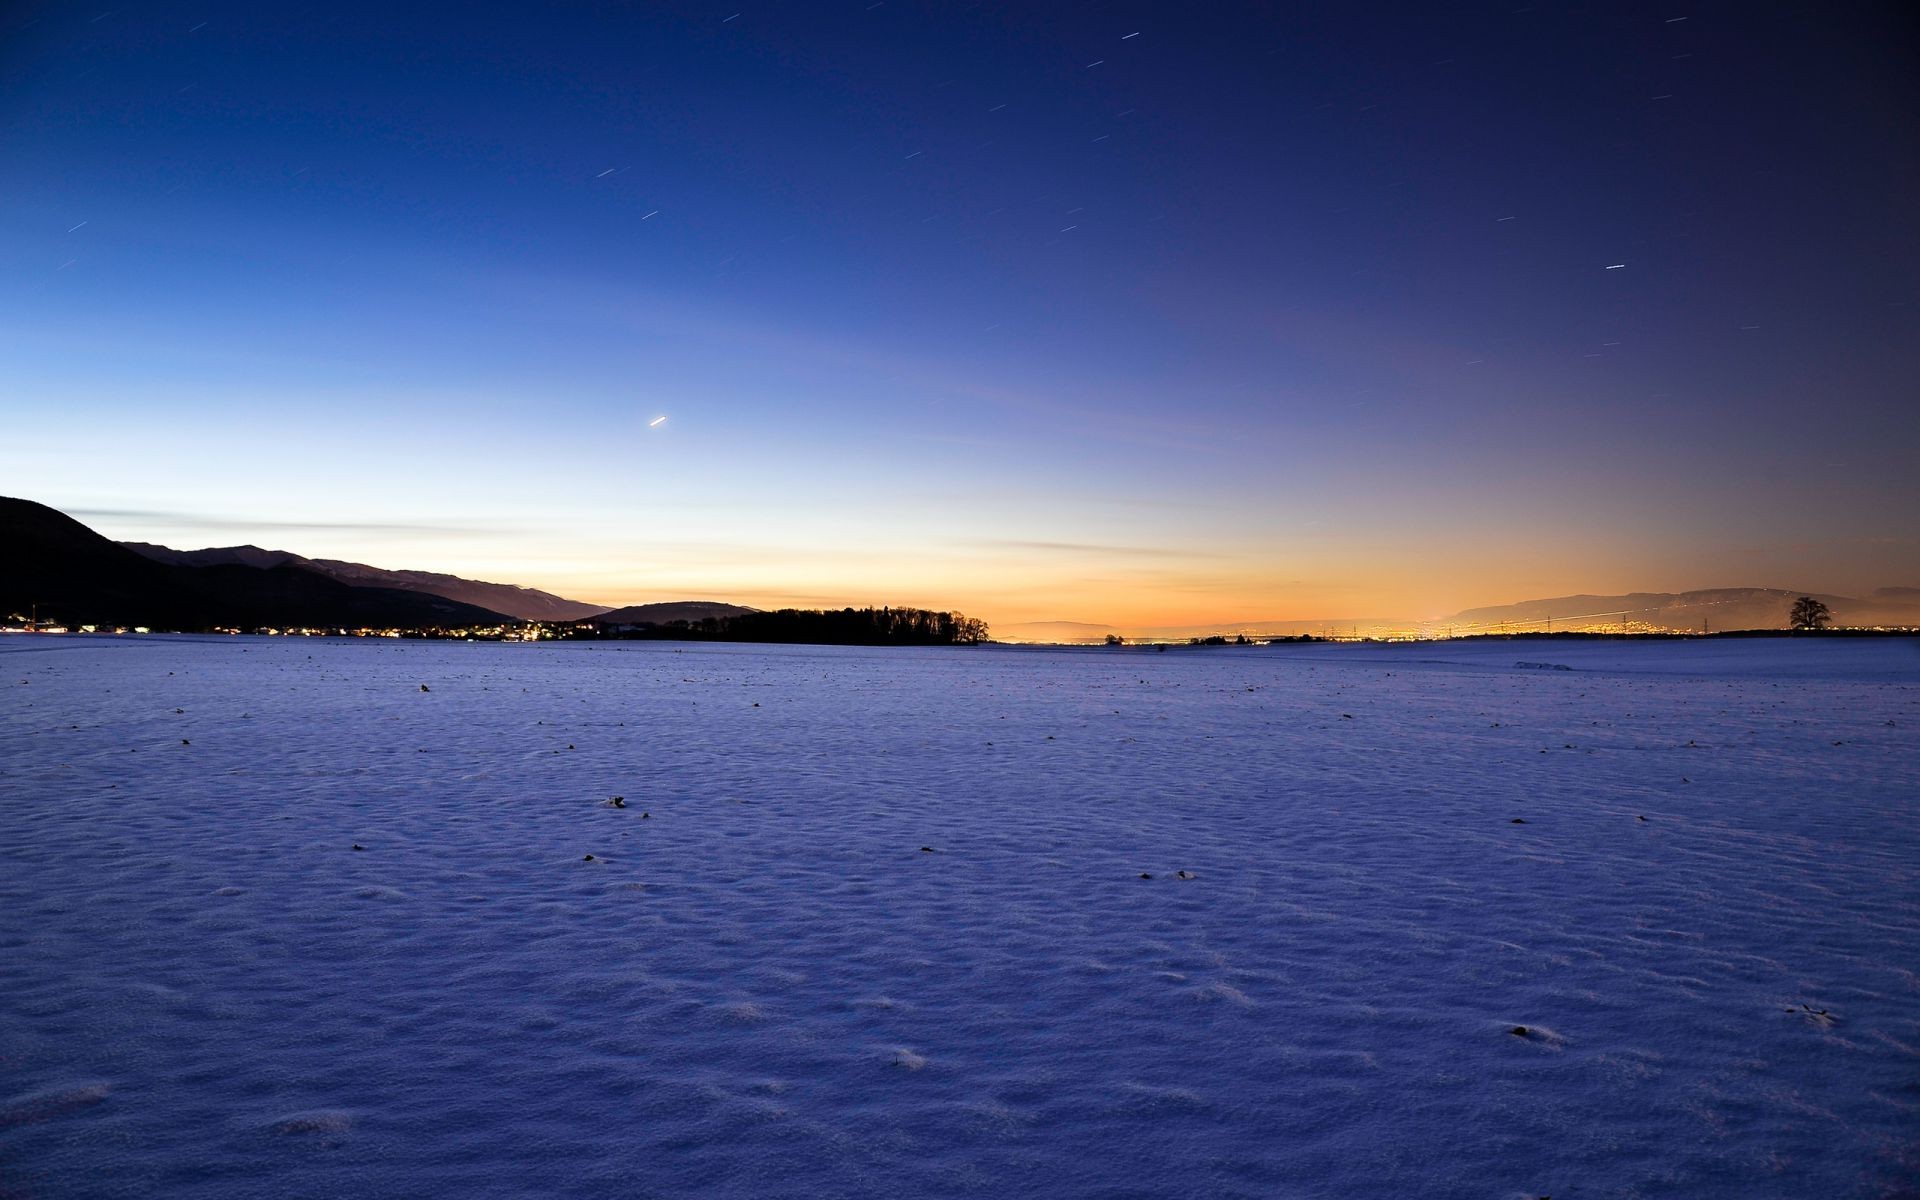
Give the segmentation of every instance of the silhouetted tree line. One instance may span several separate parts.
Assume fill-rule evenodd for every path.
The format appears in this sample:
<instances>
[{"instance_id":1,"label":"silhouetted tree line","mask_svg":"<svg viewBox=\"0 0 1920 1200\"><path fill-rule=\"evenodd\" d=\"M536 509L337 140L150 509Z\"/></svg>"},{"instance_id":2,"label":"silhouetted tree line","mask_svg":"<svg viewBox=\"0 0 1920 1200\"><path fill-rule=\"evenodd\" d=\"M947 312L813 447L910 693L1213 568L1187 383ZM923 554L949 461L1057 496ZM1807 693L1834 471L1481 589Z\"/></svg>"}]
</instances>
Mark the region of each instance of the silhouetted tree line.
<instances>
[{"instance_id":1,"label":"silhouetted tree line","mask_svg":"<svg viewBox=\"0 0 1920 1200\"><path fill-rule=\"evenodd\" d=\"M988 629L986 622L954 612L895 607L848 609L835 610L786 609L704 619L696 622L676 621L607 635L613 637L805 644L892 645L971 645L986 640Z\"/></svg>"}]
</instances>

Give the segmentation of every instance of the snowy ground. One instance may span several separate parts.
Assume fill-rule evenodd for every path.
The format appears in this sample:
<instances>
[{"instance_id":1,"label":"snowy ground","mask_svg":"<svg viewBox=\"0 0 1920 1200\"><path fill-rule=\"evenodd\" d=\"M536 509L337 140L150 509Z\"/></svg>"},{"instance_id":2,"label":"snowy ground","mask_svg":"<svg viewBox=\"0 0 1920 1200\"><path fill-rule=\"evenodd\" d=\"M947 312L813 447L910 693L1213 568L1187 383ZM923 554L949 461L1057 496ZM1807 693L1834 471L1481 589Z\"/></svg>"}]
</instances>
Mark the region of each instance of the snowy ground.
<instances>
[{"instance_id":1,"label":"snowy ground","mask_svg":"<svg viewBox=\"0 0 1920 1200\"><path fill-rule=\"evenodd\" d=\"M1920 1194L1920 656L1913 642L1520 643L1142 651L926 650L16 637L0 648L0 1196L1120 1196L1837 1198Z\"/></svg>"}]
</instances>

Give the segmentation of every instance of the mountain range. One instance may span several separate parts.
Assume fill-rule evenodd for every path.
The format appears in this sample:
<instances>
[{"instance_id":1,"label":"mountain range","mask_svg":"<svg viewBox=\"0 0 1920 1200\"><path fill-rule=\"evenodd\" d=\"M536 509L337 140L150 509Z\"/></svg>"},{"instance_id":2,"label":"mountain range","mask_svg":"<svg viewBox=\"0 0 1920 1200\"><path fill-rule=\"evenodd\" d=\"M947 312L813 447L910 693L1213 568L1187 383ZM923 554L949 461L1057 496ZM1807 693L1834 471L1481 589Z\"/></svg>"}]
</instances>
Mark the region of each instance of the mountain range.
<instances>
[{"instance_id":1,"label":"mountain range","mask_svg":"<svg viewBox=\"0 0 1920 1200\"><path fill-rule=\"evenodd\" d=\"M675 601L610 609L538 590L426 571L392 570L247 545L184 551L142 542L116 543L51 507L22 499L0 498L0 616L33 614L71 625L93 624L182 629L225 627L430 628L589 620L607 628L734 617L757 610L717 601ZM1673 593L1581 594L1470 609L1436 619L1346 617L1309 620L1255 620L1232 624L1131 627L1072 621L1019 622L994 628L996 641L1096 644L1112 633L1143 640L1177 640L1223 633L1253 636L1457 634L1541 630L1722 630L1782 628L1795 597L1812 594L1841 625L1920 627L1920 587L1883 587L1861 598L1774 588L1719 588Z\"/></svg>"},{"instance_id":2,"label":"mountain range","mask_svg":"<svg viewBox=\"0 0 1920 1200\"><path fill-rule=\"evenodd\" d=\"M302 568L356 588L388 588L441 597L523 621L572 622L605 613L606 607L575 601L532 588L473 580L447 574L409 570L388 570L340 560L307 558L287 551L269 550L250 545L194 550L178 550L149 543L127 542L120 544L152 560L171 565L194 568L233 565L269 570L283 566Z\"/></svg>"},{"instance_id":3,"label":"mountain range","mask_svg":"<svg viewBox=\"0 0 1920 1200\"><path fill-rule=\"evenodd\" d=\"M184 629L285 627L413 629L591 621L610 627L657 625L738 616L758 610L716 601L676 601L610 609L531 588L418 570L393 570L247 545L185 550L144 542L116 543L55 509L24 499L0 498L0 618L34 616L64 624Z\"/></svg>"},{"instance_id":4,"label":"mountain range","mask_svg":"<svg viewBox=\"0 0 1920 1200\"><path fill-rule=\"evenodd\" d=\"M374 586L354 586L287 561L259 567L236 559L199 565L160 561L112 541L52 508L27 500L0 497L0 615L40 616L69 625L93 624L176 629L287 627L420 628L501 624L509 619L485 608L420 591Z\"/></svg>"}]
</instances>

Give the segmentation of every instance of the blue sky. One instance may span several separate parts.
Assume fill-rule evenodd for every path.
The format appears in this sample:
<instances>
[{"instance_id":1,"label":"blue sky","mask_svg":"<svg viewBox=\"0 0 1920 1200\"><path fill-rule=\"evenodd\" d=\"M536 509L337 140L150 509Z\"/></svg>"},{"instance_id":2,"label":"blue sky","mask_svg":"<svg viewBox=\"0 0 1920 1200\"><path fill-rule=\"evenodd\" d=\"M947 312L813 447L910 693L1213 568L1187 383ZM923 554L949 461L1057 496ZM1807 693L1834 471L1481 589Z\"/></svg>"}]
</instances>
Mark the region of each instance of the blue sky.
<instances>
[{"instance_id":1,"label":"blue sky","mask_svg":"<svg viewBox=\"0 0 1920 1200\"><path fill-rule=\"evenodd\" d=\"M615 603L696 595L765 603L917 602L1011 620L1066 618L1139 622L1428 613L1555 592L1755 585L1852 590L1919 581L1917 188L1913 21L1896 5L1819 8L1306 6L954 6L878 5L451 6L32 5L11 9L0 55L0 402L2 490L55 504L114 536L188 545L252 542L384 565L456 570Z\"/></svg>"}]
</instances>

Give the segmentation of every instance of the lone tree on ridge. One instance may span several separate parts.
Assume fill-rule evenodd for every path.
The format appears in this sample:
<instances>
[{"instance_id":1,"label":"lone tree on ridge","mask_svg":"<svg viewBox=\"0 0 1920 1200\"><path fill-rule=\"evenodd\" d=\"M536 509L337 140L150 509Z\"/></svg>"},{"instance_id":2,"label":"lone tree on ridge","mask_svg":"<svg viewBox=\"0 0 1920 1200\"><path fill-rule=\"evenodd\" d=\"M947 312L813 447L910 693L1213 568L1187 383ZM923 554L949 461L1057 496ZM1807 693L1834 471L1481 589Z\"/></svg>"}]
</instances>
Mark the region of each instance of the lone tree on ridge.
<instances>
[{"instance_id":1,"label":"lone tree on ridge","mask_svg":"<svg viewBox=\"0 0 1920 1200\"><path fill-rule=\"evenodd\" d=\"M1821 601L1809 596L1802 596L1794 602L1789 617L1790 628L1797 630L1820 630L1831 621L1831 613L1829 607Z\"/></svg>"}]
</instances>

